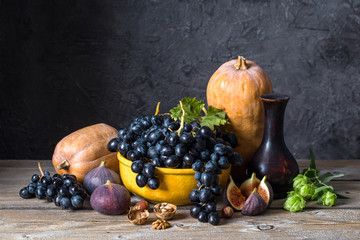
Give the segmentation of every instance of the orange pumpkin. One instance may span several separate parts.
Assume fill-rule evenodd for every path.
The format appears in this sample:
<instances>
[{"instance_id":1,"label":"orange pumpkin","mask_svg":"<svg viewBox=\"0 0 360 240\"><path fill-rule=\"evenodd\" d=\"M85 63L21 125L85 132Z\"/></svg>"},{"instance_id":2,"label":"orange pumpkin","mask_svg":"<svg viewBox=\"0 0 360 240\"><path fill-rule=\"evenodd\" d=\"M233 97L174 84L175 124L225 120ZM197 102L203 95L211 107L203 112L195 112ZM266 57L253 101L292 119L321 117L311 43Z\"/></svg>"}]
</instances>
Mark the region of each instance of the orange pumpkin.
<instances>
[{"instance_id":1,"label":"orange pumpkin","mask_svg":"<svg viewBox=\"0 0 360 240\"><path fill-rule=\"evenodd\" d=\"M231 169L234 180L239 181L245 179L245 172L247 163L251 158L259 146L262 140L264 125L264 115L262 103L259 99L259 95L272 93L272 83L267 73L257 64L242 57L237 58L239 59L229 61L220 66L218 70L213 74L208 83L207 88L207 100L208 104L226 111L231 124L230 130L234 132L238 139L238 147L234 150L240 153L244 160L243 164L240 168L235 166Z\"/></svg>"},{"instance_id":2,"label":"orange pumpkin","mask_svg":"<svg viewBox=\"0 0 360 240\"><path fill-rule=\"evenodd\" d=\"M109 125L102 123L80 129L63 138L57 145L53 155L52 162L57 173L62 174L71 174L75 175L80 183L83 181L87 173L99 166L102 161L105 161L106 167L111 169L118 173L119 171L119 166L116 154L118 153L108 151L107 146L108 142L113 138L117 137L117 130Z\"/></svg>"}]
</instances>

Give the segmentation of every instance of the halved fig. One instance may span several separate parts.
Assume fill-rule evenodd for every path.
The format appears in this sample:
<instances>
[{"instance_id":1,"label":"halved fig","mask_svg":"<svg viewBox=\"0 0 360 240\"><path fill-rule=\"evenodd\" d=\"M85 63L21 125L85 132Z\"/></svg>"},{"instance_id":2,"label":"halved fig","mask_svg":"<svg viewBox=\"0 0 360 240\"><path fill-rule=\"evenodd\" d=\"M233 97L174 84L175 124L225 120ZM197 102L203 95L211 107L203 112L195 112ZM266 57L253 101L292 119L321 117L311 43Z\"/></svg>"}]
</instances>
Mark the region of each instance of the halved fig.
<instances>
[{"instance_id":1,"label":"halved fig","mask_svg":"<svg viewBox=\"0 0 360 240\"><path fill-rule=\"evenodd\" d=\"M267 207L265 202L262 197L258 194L257 189L258 188L254 188L251 194L247 199L241 213L244 215L251 215L249 216L257 215L265 211Z\"/></svg>"},{"instance_id":2,"label":"halved fig","mask_svg":"<svg viewBox=\"0 0 360 240\"><path fill-rule=\"evenodd\" d=\"M269 182L265 180L268 177L264 176L259 185L257 191L261 197L262 197L268 207L271 203L273 198L274 192L273 194L273 190Z\"/></svg>"},{"instance_id":3,"label":"halved fig","mask_svg":"<svg viewBox=\"0 0 360 240\"><path fill-rule=\"evenodd\" d=\"M236 210L241 211L245 203L245 198L240 190L236 185L230 175L230 182L227 187L226 192L226 198L230 205L231 206Z\"/></svg>"},{"instance_id":4,"label":"halved fig","mask_svg":"<svg viewBox=\"0 0 360 240\"><path fill-rule=\"evenodd\" d=\"M252 173L252 177L246 180L241 184L240 189L241 193L246 197L244 198L248 198L253 191L253 189L258 187L260 183L260 180L257 178L255 173Z\"/></svg>"}]
</instances>

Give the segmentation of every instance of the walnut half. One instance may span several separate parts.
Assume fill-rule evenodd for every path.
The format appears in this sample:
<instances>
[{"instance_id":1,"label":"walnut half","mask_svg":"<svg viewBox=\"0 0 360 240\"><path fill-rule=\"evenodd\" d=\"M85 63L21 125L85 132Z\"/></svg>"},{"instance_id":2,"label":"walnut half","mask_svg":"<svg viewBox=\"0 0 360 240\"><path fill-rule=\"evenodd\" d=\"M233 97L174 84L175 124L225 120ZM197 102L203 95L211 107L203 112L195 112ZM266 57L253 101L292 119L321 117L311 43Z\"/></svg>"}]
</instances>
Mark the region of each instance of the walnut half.
<instances>
[{"instance_id":1,"label":"walnut half","mask_svg":"<svg viewBox=\"0 0 360 240\"><path fill-rule=\"evenodd\" d=\"M152 228L158 230L160 230L168 228L171 226L170 223L164 220L159 219L157 220L156 221L152 223Z\"/></svg>"},{"instance_id":2,"label":"walnut half","mask_svg":"<svg viewBox=\"0 0 360 240\"><path fill-rule=\"evenodd\" d=\"M156 216L160 219L164 220L168 220L172 218L175 214L177 210L177 206L169 203L159 203L154 206L154 212Z\"/></svg>"}]
</instances>

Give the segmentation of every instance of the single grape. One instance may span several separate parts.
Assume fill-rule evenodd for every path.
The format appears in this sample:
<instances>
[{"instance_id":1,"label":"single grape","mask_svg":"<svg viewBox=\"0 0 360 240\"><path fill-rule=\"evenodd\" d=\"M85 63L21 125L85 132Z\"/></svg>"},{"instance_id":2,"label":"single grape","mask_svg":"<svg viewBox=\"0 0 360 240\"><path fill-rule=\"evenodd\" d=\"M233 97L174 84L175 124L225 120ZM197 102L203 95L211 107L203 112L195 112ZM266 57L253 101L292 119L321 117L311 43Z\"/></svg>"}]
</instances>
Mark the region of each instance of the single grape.
<instances>
[{"instance_id":1,"label":"single grape","mask_svg":"<svg viewBox=\"0 0 360 240\"><path fill-rule=\"evenodd\" d=\"M218 161L219 159L219 155L218 154L214 152L215 153L211 153L210 158L210 160L214 161Z\"/></svg>"},{"instance_id":2,"label":"single grape","mask_svg":"<svg viewBox=\"0 0 360 240\"><path fill-rule=\"evenodd\" d=\"M51 177L49 175L45 175L41 178L41 182L45 185L47 185L51 184Z\"/></svg>"},{"instance_id":3,"label":"single grape","mask_svg":"<svg viewBox=\"0 0 360 240\"><path fill-rule=\"evenodd\" d=\"M209 201L212 197L212 192L211 190L207 188L204 188L200 190L199 197L200 202L204 202L205 203Z\"/></svg>"},{"instance_id":4,"label":"single grape","mask_svg":"<svg viewBox=\"0 0 360 240\"><path fill-rule=\"evenodd\" d=\"M208 222L213 225L218 225L220 221L220 217L218 213L219 212L213 211L215 212L210 212L208 216Z\"/></svg>"},{"instance_id":5,"label":"single grape","mask_svg":"<svg viewBox=\"0 0 360 240\"><path fill-rule=\"evenodd\" d=\"M194 121L193 121L189 124L191 124L193 128L200 128L200 124L198 122Z\"/></svg>"},{"instance_id":6,"label":"single grape","mask_svg":"<svg viewBox=\"0 0 360 240\"><path fill-rule=\"evenodd\" d=\"M70 199L66 197L63 197L62 199L61 197L60 204L63 209L68 209L70 207L71 203Z\"/></svg>"},{"instance_id":7,"label":"single grape","mask_svg":"<svg viewBox=\"0 0 360 240\"><path fill-rule=\"evenodd\" d=\"M39 199L44 199L46 196L46 187L44 186L38 186L35 190L35 196Z\"/></svg>"},{"instance_id":8,"label":"single grape","mask_svg":"<svg viewBox=\"0 0 360 240\"><path fill-rule=\"evenodd\" d=\"M56 194L56 190L53 185L49 185L48 187L47 185L46 196L46 197L51 198L53 198Z\"/></svg>"},{"instance_id":9,"label":"single grape","mask_svg":"<svg viewBox=\"0 0 360 240\"><path fill-rule=\"evenodd\" d=\"M198 218L199 213L202 211L202 207L198 205L194 205L196 206L192 206L190 210L190 215L194 218Z\"/></svg>"},{"instance_id":10,"label":"single grape","mask_svg":"<svg viewBox=\"0 0 360 240\"><path fill-rule=\"evenodd\" d=\"M154 177L152 177L148 179L147 184L150 189L154 190L158 189L160 184L158 178Z\"/></svg>"},{"instance_id":11,"label":"single grape","mask_svg":"<svg viewBox=\"0 0 360 240\"><path fill-rule=\"evenodd\" d=\"M229 160L231 164L234 164L240 166L243 162L243 160L239 153L235 152Z\"/></svg>"},{"instance_id":12,"label":"single grape","mask_svg":"<svg viewBox=\"0 0 360 240\"><path fill-rule=\"evenodd\" d=\"M227 169L231 166L230 165L228 158L224 156L220 156L219 161L218 159L218 164L221 169Z\"/></svg>"},{"instance_id":13,"label":"single grape","mask_svg":"<svg viewBox=\"0 0 360 240\"><path fill-rule=\"evenodd\" d=\"M31 194L26 187L25 187L21 189L19 193L20 197L24 198L25 199L29 199L34 197L34 194Z\"/></svg>"},{"instance_id":14,"label":"single grape","mask_svg":"<svg viewBox=\"0 0 360 240\"><path fill-rule=\"evenodd\" d=\"M58 192L60 196L66 197L70 196L68 189L66 186L61 186L63 187L58 188Z\"/></svg>"},{"instance_id":15,"label":"single grape","mask_svg":"<svg viewBox=\"0 0 360 240\"><path fill-rule=\"evenodd\" d=\"M195 180L199 181L201 178L201 176L202 172L200 171L196 171L198 172L195 172L194 176Z\"/></svg>"},{"instance_id":16,"label":"single grape","mask_svg":"<svg viewBox=\"0 0 360 240\"><path fill-rule=\"evenodd\" d=\"M179 143L179 138L177 134L176 133L172 133L167 140L167 142L170 146L174 147L175 146Z\"/></svg>"},{"instance_id":17,"label":"single grape","mask_svg":"<svg viewBox=\"0 0 360 240\"><path fill-rule=\"evenodd\" d=\"M71 197L71 205L76 208L81 208L83 207L83 203L84 201L80 195L75 195Z\"/></svg>"},{"instance_id":18,"label":"single grape","mask_svg":"<svg viewBox=\"0 0 360 240\"><path fill-rule=\"evenodd\" d=\"M185 123L182 130L186 132L191 132L193 127L191 126L193 125Z\"/></svg>"},{"instance_id":19,"label":"single grape","mask_svg":"<svg viewBox=\"0 0 360 240\"><path fill-rule=\"evenodd\" d=\"M201 176L201 180L202 184L206 187L210 187L212 185L214 177L214 174L211 172L206 171L204 172L203 172Z\"/></svg>"},{"instance_id":20,"label":"single grape","mask_svg":"<svg viewBox=\"0 0 360 240\"><path fill-rule=\"evenodd\" d=\"M180 165L181 161L176 155L172 155L168 157L165 161L165 166L169 168L176 168Z\"/></svg>"},{"instance_id":21,"label":"single grape","mask_svg":"<svg viewBox=\"0 0 360 240\"><path fill-rule=\"evenodd\" d=\"M171 146L167 145L163 145L165 146L162 146L160 150L160 154L163 156L169 156L173 154L174 154L174 150Z\"/></svg>"},{"instance_id":22,"label":"single grape","mask_svg":"<svg viewBox=\"0 0 360 240\"><path fill-rule=\"evenodd\" d=\"M193 136L190 133L186 132L182 132L180 135L179 140L180 138L180 142L184 143L186 145L190 144L193 140Z\"/></svg>"},{"instance_id":23,"label":"single grape","mask_svg":"<svg viewBox=\"0 0 360 240\"><path fill-rule=\"evenodd\" d=\"M117 145L118 150L122 156L126 156L128 151L132 150L131 149L131 145L128 143L124 141L120 141L122 142L119 142L118 147Z\"/></svg>"},{"instance_id":24,"label":"single grape","mask_svg":"<svg viewBox=\"0 0 360 240\"><path fill-rule=\"evenodd\" d=\"M74 178L67 178L63 180L63 185L67 187L68 187L74 184L75 183L73 179Z\"/></svg>"},{"instance_id":25,"label":"single grape","mask_svg":"<svg viewBox=\"0 0 360 240\"><path fill-rule=\"evenodd\" d=\"M221 190L222 190L220 185L216 185L212 187L211 186L212 193L215 195L219 196L221 194Z\"/></svg>"},{"instance_id":26,"label":"single grape","mask_svg":"<svg viewBox=\"0 0 360 240\"><path fill-rule=\"evenodd\" d=\"M150 164L145 164L143 168L143 171L142 172L146 177L151 178L154 176L155 172L155 166Z\"/></svg>"},{"instance_id":27,"label":"single grape","mask_svg":"<svg viewBox=\"0 0 360 240\"><path fill-rule=\"evenodd\" d=\"M34 174L31 178L31 181L35 183L39 181L40 178L38 174Z\"/></svg>"},{"instance_id":28,"label":"single grape","mask_svg":"<svg viewBox=\"0 0 360 240\"><path fill-rule=\"evenodd\" d=\"M143 174L139 173L136 177L136 182L139 187L144 187L147 183L147 179L148 181L147 176L146 178Z\"/></svg>"},{"instance_id":29,"label":"single grape","mask_svg":"<svg viewBox=\"0 0 360 240\"><path fill-rule=\"evenodd\" d=\"M132 161L138 160L141 159L141 153L135 150L130 150L131 151L128 151L126 156L128 157L126 158Z\"/></svg>"},{"instance_id":30,"label":"single grape","mask_svg":"<svg viewBox=\"0 0 360 240\"><path fill-rule=\"evenodd\" d=\"M207 222L208 222L208 212L206 211L201 211L198 215L198 219L199 221L204 223Z\"/></svg>"},{"instance_id":31,"label":"single grape","mask_svg":"<svg viewBox=\"0 0 360 240\"><path fill-rule=\"evenodd\" d=\"M200 152L200 160L205 161L206 161L210 160L210 156L211 154L210 150L206 149L205 150Z\"/></svg>"},{"instance_id":32,"label":"single grape","mask_svg":"<svg viewBox=\"0 0 360 240\"><path fill-rule=\"evenodd\" d=\"M175 155L179 157L183 157L187 152L188 151L185 145L181 143L179 144L177 144L175 148Z\"/></svg>"},{"instance_id":33,"label":"single grape","mask_svg":"<svg viewBox=\"0 0 360 240\"><path fill-rule=\"evenodd\" d=\"M116 152L117 150L117 145L119 144L119 140L118 138L114 138L110 140L107 146L107 149L112 152Z\"/></svg>"},{"instance_id":34,"label":"single grape","mask_svg":"<svg viewBox=\"0 0 360 240\"><path fill-rule=\"evenodd\" d=\"M200 171L203 167L204 166L203 162L200 161L202 160L196 160L192 165L192 169L195 171Z\"/></svg>"},{"instance_id":35,"label":"single grape","mask_svg":"<svg viewBox=\"0 0 360 240\"><path fill-rule=\"evenodd\" d=\"M180 125L178 121L173 121L175 122L171 122L168 127L171 131L175 131L179 129Z\"/></svg>"},{"instance_id":36,"label":"single grape","mask_svg":"<svg viewBox=\"0 0 360 240\"><path fill-rule=\"evenodd\" d=\"M207 138L214 137L214 134L212 130L207 126L204 126L200 128L199 132L201 136Z\"/></svg>"},{"instance_id":37,"label":"single grape","mask_svg":"<svg viewBox=\"0 0 360 240\"><path fill-rule=\"evenodd\" d=\"M163 122L163 116L159 114L157 115L155 115L151 117L151 123L156 126L161 126Z\"/></svg>"},{"instance_id":38,"label":"single grape","mask_svg":"<svg viewBox=\"0 0 360 240\"><path fill-rule=\"evenodd\" d=\"M200 190L196 189L195 189L191 191L189 195L189 200L192 202L196 203L200 202L199 198L200 192Z\"/></svg>"},{"instance_id":39,"label":"single grape","mask_svg":"<svg viewBox=\"0 0 360 240\"><path fill-rule=\"evenodd\" d=\"M152 146L148 148L147 153L147 157L150 159L158 158L159 156L160 149L158 152L157 150L158 146L157 148L158 145L155 146ZM163 146L159 145L161 149L161 147Z\"/></svg>"},{"instance_id":40,"label":"single grape","mask_svg":"<svg viewBox=\"0 0 360 240\"><path fill-rule=\"evenodd\" d=\"M205 165L205 170L210 172L214 172L216 170L217 166L216 162L212 161L208 161Z\"/></svg>"},{"instance_id":41,"label":"single grape","mask_svg":"<svg viewBox=\"0 0 360 240\"><path fill-rule=\"evenodd\" d=\"M59 195L56 195L54 199L54 203L56 206L60 206L60 202L63 197Z\"/></svg>"},{"instance_id":42,"label":"single grape","mask_svg":"<svg viewBox=\"0 0 360 240\"><path fill-rule=\"evenodd\" d=\"M192 156L188 153L186 153L183 157L183 161L188 165L192 165L194 162L194 157Z\"/></svg>"},{"instance_id":43,"label":"single grape","mask_svg":"<svg viewBox=\"0 0 360 240\"><path fill-rule=\"evenodd\" d=\"M220 143L219 143L215 145L214 148L214 152L219 154L220 155L225 155L227 151L227 149L225 145Z\"/></svg>"},{"instance_id":44,"label":"single grape","mask_svg":"<svg viewBox=\"0 0 360 240\"><path fill-rule=\"evenodd\" d=\"M144 162L141 160L137 160L133 162L131 166L131 168L132 172L137 173L141 173L143 170L144 166Z\"/></svg>"},{"instance_id":45,"label":"single grape","mask_svg":"<svg viewBox=\"0 0 360 240\"><path fill-rule=\"evenodd\" d=\"M151 164L157 167L163 167L164 166L162 160L161 162L159 158L155 158L151 160Z\"/></svg>"},{"instance_id":46,"label":"single grape","mask_svg":"<svg viewBox=\"0 0 360 240\"><path fill-rule=\"evenodd\" d=\"M197 158L201 155L200 154L195 148L190 148L189 153L189 154L195 158Z\"/></svg>"},{"instance_id":47,"label":"single grape","mask_svg":"<svg viewBox=\"0 0 360 240\"><path fill-rule=\"evenodd\" d=\"M72 185L74 186L70 186L68 190L69 190L69 192L72 196L80 194L79 193L79 185Z\"/></svg>"},{"instance_id":48,"label":"single grape","mask_svg":"<svg viewBox=\"0 0 360 240\"><path fill-rule=\"evenodd\" d=\"M216 211L216 202L210 202L205 205L205 209L210 212L212 212Z\"/></svg>"}]
</instances>

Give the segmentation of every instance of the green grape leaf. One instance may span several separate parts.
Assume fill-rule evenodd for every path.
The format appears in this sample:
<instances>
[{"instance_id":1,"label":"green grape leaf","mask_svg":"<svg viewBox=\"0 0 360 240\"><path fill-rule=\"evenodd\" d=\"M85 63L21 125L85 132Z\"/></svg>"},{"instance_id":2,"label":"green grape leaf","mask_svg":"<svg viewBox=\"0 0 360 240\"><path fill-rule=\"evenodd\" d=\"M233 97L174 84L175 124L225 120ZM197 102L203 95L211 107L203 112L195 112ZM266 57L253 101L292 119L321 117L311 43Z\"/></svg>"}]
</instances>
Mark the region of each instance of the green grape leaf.
<instances>
[{"instance_id":1,"label":"green grape leaf","mask_svg":"<svg viewBox=\"0 0 360 240\"><path fill-rule=\"evenodd\" d=\"M328 172L324 174L320 176L319 175L319 179L322 183L326 183L330 181L335 178L343 177L344 175L345 174L341 174L335 175L329 172Z\"/></svg>"},{"instance_id":2,"label":"green grape leaf","mask_svg":"<svg viewBox=\"0 0 360 240\"><path fill-rule=\"evenodd\" d=\"M316 194L325 190L329 190L334 191L333 187L331 186L326 185L321 187L316 188L314 194Z\"/></svg>"},{"instance_id":3,"label":"green grape leaf","mask_svg":"<svg viewBox=\"0 0 360 240\"><path fill-rule=\"evenodd\" d=\"M204 109L205 103L202 101L200 101L195 98L187 97L181 100L182 103L184 107L185 113L184 123L190 123L193 121L202 119L201 118L201 111L203 107ZM170 110L171 116L174 120L181 120L182 114L182 110L180 104L177 105L177 106Z\"/></svg>"},{"instance_id":4,"label":"green grape leaf","mask_svg":"<svg viewBox=\"0 0 360 240\"><path fill-rule=\"evenodd\" d=\"M207 126L212 130L214 130L214 126L218 126L227 124L229 123L227 119L226 118L226 112L220 109L218 109L210 105L207 110L206 114L202 118L200 124L202 126Z\"/></svg>"},{"instance_id":5,"label":"green grape leaf","mask_svg":"<svg viewBox=\"0 0 360 240\"><path fill-rule=\"evenodd\" d=\"M313 152L311 148L309 148L310 160L310 168L312 169L316 169L315 158Z\"/></svg>"}]
</instances>

